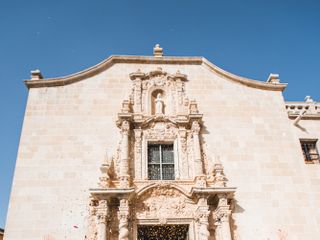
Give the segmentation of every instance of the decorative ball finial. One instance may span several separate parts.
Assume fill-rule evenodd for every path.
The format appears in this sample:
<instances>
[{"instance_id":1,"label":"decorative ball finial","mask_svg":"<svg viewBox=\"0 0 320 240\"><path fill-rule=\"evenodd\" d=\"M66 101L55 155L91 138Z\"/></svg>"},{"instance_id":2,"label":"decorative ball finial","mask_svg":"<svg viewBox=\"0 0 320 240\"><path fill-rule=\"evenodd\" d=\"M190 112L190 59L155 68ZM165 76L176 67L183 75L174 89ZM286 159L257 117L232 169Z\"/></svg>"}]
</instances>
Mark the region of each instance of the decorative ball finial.
<instances>
[{"instance_id":1,"label":"decorative ball finial","mask_svg":"<svg viewBox=\"0 0 320 240\"><path fill-rule=\"evenodd\" d=\"M154 57L163 57L163 48L161 48L159 44L156 44L154 48L153 49L153 53Z\"/></svg>"}]
</instances>

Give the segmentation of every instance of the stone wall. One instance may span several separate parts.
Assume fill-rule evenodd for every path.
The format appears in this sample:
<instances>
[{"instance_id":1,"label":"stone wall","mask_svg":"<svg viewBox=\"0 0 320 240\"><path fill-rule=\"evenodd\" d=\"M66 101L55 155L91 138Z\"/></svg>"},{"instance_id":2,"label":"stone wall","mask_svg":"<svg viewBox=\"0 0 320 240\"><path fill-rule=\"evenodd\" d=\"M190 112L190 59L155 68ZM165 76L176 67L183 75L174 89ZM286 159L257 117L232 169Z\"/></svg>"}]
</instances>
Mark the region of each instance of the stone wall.
<instances>
[{"instance_id":1,"label":"stone wall","mask_svg":"<svg viewBox=\"0 0 320 240\"><path fill-rule=\"evenodd\" d=\"M301 123L308 131L302 131L293 126L288 117L281 91L272 91L243 85L211 70L207 65L126 63L118 63L105 70L84 80L63 86L35 88L30 88L16 166L6 228L6 240L34 239L53 240L70 239L74 240L85 239L88 227L88 206L89 188L96 186L99 175L99 167L103 160L106 152L113 154L121 138L115 123L122 101L128 98L132 85L129 74L140 69L145 72L151 71L159 67L170 73L180 72L187 75L186 94L190 99L196 99L204 120L203 142L206 149L222 162L230 186L236 186L237 190L233 204L234 238L238 240L278 239L281 234L291 240L315 240L319 234L320 214L319 205L320 193L319 186L320 182L319 165L305 165L298 138L308 134L319 138L320 128L319 121L305 121Z\"/></svg>"}]
</instances>

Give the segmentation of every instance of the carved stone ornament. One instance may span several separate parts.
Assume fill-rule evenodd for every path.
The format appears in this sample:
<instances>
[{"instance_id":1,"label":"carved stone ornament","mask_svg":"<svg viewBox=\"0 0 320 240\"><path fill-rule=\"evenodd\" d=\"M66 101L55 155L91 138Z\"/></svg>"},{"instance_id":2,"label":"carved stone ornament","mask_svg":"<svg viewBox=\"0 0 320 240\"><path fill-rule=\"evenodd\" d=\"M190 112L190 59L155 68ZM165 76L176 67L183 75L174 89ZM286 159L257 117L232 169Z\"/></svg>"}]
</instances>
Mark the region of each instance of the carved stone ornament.
<instances>
[{"instance_id":1,"label":"carved stone ornament","mask_svg":"<svg viewBox=\"0 0 320 240\"><path fill-rule=\"evenodd\" d=\"M224 174L223 169L223 167L221 163L218 163L214 164L213 174L214 186L221 187L226 187L227 181L228 181Z\"/></svg>"},{"instance_id":2,"label":"carved stone ornament","mask_svg":"<svg viewBox=\"0 0 320 240\"><path fill-rule=\"evenodd\" d=\"M192 201L182 194L177 190L173 188L161 187L150 190L141 197L139 199L136 204L136 217L139 219L145 219L152 218L165 219L175 217L183 218L184 217L192 217L197 205L192 202Z\"/></svg>"},{"instance_id":3,"label":"carved stone ornament","mask_svg":"<svg viewBox=\"0 0 320 240\"><path fill-rule=\"evenodd\" d=\"M228 222L229 220L229 219L231 212L230 210L222 210L224 211L219 210L221 211L216 211L214 215L215 225L217 225L221 223L222 222Z\"/></svg>"},{"instance_id":4,"label":"carved stone ornament","mask_svg":"<svg viewBox=\"0 0 320 240\"><path fill-rule=\"evenodd\" d=\"M128 134L128 133L130 129L130 123L129 122L125 120L125 121L122 122L121 127L122 133L127 134Z\"/></svg>"},{"instance_id":5,"label":"carved stone ornament","mask_svg":"<svg viewBox=\"0 0 320 240\"><path fill-rule=\"evenodd\" d=\"M118 214L119 224L119 240L128 240L129 238L129 228L128 230L129 222L129 201L126 199L121 199L120 202L119 210Z\"/></svg>"},{"instance_id":6,"label":"carved stone ornament","mask_svg":"<svg viewBox=\"0 0 320 240\"><path fill-rule=\"evenodd\" d=\"M178 113L176 112L183 112L188 113L188 109L183 106L185 94L184 87L185 89L185 81L187 80L187 76L178 72L175 74L168 74L167 72L163 71L161 67L154 70L147 73L142 73L140 69L136 72L130 74L130 77L133 82L132 93L133 101L133 108L135 113L141 113L145 115L151 113L151 106L154 105L154 114L160 114L173 115ZM156 96L156 102L151 101L151 96L154 91L160 91L166 95L159 96L161 97ZM165 108L166 110L164 112L164 103L165 101L166 105ZM163 100L165 96L166 101Z\"/></svg>"},{"instance_id":7,"label":"carved stone ornament","mask_svg":"<svg viewBox=\"0 0 320 240\"><path fill-rule=\"evenodd\" d=\"M200 125L198 121L193 121L192 123L192 127L191 128L193 133L195 134L199 134L200 130Z\"/></svg>"},{"instance_id":8,"label":"carved stone ornament","mask_svg":"<svg viewBox=\"0 0 320 240\"><path fill-rule=\"evenodd\" d=\"M197 114L199 113L198 108L197 102L195 100L191 100L189 106L189 113L192 114Z\"/></svg>"},{"instance_id":9,"label":"carved stone ornament","mask_svg":"<svg viewBox=\"0 0 320 240\"><path fill-rule=\"evenodd\" d=\"M188 77L178 71L174 74L169 74L160 67L152 71L144 73L140 70L129 75L132 81L132 89L128 100L124 100L118 114L117 127L120 128L121 138L111 159L105 159L100 168L101 173L97 188L90 189L92 198L89 208L90 214L88 221L90 232L87 236L92 240L117 239L121 240L136 239L137 225L146 223L163 225L170 224L190 224L190 234L188 239L207 240L215 237L215 240L232 240L221 234L229 230L229 219L231 212L228 200L235 189L225 187L227 180L224 174L222 164L217 162L209 167L207 155L207 150L204 146L206 138L201 136L202 116L199 112L197 101L186 98L185 85ZM160 144L159 151L159 171L166 169L161 157L166 160L167 149L162 152L162 144L170 144L170 153L173 158L170 164L174 166L174 180L148 180L151 166L149 144ZM212 201L212 205L208 206L208 199Z\"/></svg>"},{"instance_id":10,"label":"carved stone ornament","mask_svg":"<svg viewBox=\"0 0 320 240\"><path fill-rule=\"evenodd\" d=\"M144 136L149 140L156 141L173 140L176 138L178 131L178 129L171 124L166 123L158 123L160 124L155 124L153 128L150 128L144 131Z\"/></svg>"},{"instance_id":11,"label":"carved stone ornament","mask_svg":"<svg viewBox=\"0 0 320 240\"><path fill-rule=\"evenodd\" d=\"M107 201L105 200L101 200L100 199L99 204L97 207L96 214L97 218L97 222L99 223L103 223L105 224L107 220L107 211L108 213Z\"/></svg>"}]
</instances>

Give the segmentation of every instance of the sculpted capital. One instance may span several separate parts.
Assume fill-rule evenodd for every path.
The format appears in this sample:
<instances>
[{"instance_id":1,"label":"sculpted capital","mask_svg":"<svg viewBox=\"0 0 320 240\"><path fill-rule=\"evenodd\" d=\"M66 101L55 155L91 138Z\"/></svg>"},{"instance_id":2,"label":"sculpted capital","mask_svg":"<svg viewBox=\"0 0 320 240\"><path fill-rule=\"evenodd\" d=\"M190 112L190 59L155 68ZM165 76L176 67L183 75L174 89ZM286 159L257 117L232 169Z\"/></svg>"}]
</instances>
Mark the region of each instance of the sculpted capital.
<instances>
[{"instance_id":1,"label":"sculpted capital","mask_svg":"<svg viewBox=\"0 0 320 240\"><path fill-rule=\"evenodd\" d=\"M191 129L194 134L199 134L200 130L200 125L198 121L194 121L193 120Z\"/></svg>"},{"instance_id":2,"label":"sculpted capital","mask_svg":"<svg viewBox=\"0 0 320 240\"><path fill-rule=\"evenodd\" d=\"M122 122L121 127L122 133L127 134L129 133L130 127L130 123L126 120Z\"/></svg>"}]
</instances>

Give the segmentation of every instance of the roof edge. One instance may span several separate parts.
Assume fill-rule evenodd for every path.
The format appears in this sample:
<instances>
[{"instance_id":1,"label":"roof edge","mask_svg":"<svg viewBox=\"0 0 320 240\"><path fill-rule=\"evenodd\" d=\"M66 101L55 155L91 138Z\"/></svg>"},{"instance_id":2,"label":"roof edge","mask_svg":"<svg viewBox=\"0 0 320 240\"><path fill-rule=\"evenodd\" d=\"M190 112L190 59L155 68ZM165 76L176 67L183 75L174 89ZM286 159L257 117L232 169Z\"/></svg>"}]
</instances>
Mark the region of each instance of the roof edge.
<instances>
[{"instance_id":1,"label":"roof edge","mask_svg":"<svg viewBox=\"0 0 320 240\"><path fill-rule=\"evenodd\" d=\"M212 71L237 82L244 85L255 88L274 91L282 91L286 88L287 84L279 83L271 83L259 81L235 75L220 68L215 65L209 61L205 58L201 57L171 57L167 56L165 57L141 56L111 56L103 61L91 67L79 72L69 75L62 77L54 78L50 78L44 79L39 71L39 78L33 78L29 80L24 81L25 85L29 88L36 88L47 87L62 86L77 82L93 76L109 68L116 63L134 63L157 64L183 64L204 65L208 67Z\"/></svg>"}]
</instances>

